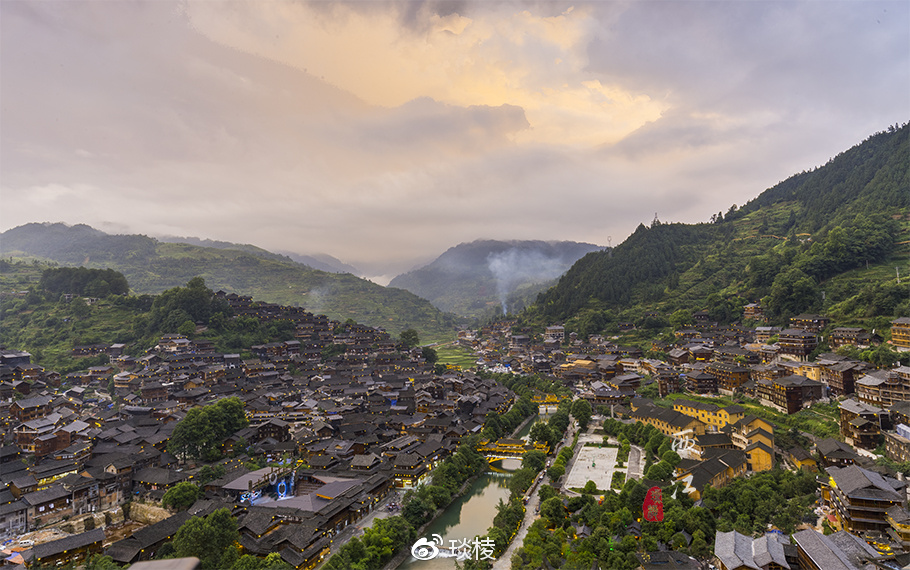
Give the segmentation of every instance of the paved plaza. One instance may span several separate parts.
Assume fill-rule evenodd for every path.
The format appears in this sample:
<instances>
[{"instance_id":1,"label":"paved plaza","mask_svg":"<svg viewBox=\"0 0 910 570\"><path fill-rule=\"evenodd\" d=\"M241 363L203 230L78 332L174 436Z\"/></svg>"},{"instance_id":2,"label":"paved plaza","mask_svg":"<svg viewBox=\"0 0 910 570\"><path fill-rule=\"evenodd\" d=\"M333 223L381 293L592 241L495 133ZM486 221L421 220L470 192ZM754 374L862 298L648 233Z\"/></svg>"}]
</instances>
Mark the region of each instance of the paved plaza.
<instances>
[{"instance_id":1,"label":"paved plaza","mask_svg":"<svg viewBox=\"0 0 910 570\"><path fill-rule=\"evenodd\" d=\"M627 465L616 470L616 460L619 449L614 447L604 448L583 446L582 441L592 437L583 435L579 442L579 446L570 471L565 480L564 487L568 489L575 488L583 488L589 480L594 482L599 490L609 490L611 484L614 471L627 472ZM603 437L595 437L589 440L593 443L602 443Z\"/></svg>"}]
</instances>

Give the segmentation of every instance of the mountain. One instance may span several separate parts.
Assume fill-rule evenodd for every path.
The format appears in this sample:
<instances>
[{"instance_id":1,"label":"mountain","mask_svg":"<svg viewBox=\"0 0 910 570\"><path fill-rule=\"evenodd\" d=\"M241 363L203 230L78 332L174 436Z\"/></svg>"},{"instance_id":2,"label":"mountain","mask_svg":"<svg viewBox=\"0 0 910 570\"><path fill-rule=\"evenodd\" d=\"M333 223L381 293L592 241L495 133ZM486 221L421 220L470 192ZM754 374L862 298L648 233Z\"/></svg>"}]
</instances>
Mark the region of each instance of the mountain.
<instances>
[{"instance_id":1,"label":"mountain","mask_svg":"<svg viewBox=\"0 0 910 570\"><path fill-rule=\"evenodd\" d=\"M281 252L300 264L301 263L320 270L333 273L349 273L355 275L362 276L363 274L358 268L342 261L328 254L314 254L308 255L289 252Z\"/></svg>"},{"instance_id":2,"label":"mountain","mask_svg":"<svg viewBox=\"0 0 910 570\"><path fill-rule=\"evenodd\" d=\"M387 288L349 274L327 273L296 262L286 257L247 244L229 248L222 242L216 247L160 241L143 235L111 235L82 224L71 226L60 223L30 223L0 233L0 253L5 257L34 257L67 265L114 269L125 275L134 293L156 294L171 288L184 285L195 276L202 276L210 289L253 296L254 300L301 306L314 313L322 313L341 321L352 319L360 323L383 328L395 334L409 328L416 328L424 340L451 338L455 317L445 315L426 301L407 291Z\"/></svg>"},{"instance_id":3,"label":"mountain","mask_svg":"<svg viewBox=\"0 0 910 570\"><path fill-rule=\"evenodd\" d=\"M174 243L184 243L218 249L232 249L249 252L261 257L286 261L294 261L318 270L333 273L351 273L356 275L360 272L354 267L343 262L327 254L304 255L291 252L282 252L274 253L249 244L243 244L193 237L169 236L157 237L161 242Z\"/></svg>"},{"instance_id":4,"label":"mountain","mask_svg":"<svg viewBox=\"0 0 910 570\"><path fill-rule=\"evenodd\" d=\"M584 255L604 249L597 245L567 241L550 242L542 241L512 241L478 240L473 242L460 244L448 250L428 265L395 277L388 286L404 289L426 299L439 309L470 317L491 316L495 311L516 312L541 291L552 285L556 279Z\"/></svg>"},{"instance_id":5,"label":"mountain","mask_svg":"<svg viewBox=\"0 0 910 570\"><path fill-rule=\"evenodd\" d=\"M613 251L593 253L581 259L530 307L524 318L539 325L560 321L582 334L615 330L619 321L629 321L656 327L667 324L671 315L682 321L696 311L706 310L714 321L729 322L741 318L743 305L760 300L772 322L784 323L789 316L803 312L826 312L842 321L887 328L888 319L910 312L910 291L906 285L908 246L910 242L910 123L873 135L860 144L832 158L826 165L791 177L764 192L744 206L713 217L710 224L653 223L651 227L641 226ZM904 268L904 285L897 283L895 268Z\"/></svg>"}]
</instances>

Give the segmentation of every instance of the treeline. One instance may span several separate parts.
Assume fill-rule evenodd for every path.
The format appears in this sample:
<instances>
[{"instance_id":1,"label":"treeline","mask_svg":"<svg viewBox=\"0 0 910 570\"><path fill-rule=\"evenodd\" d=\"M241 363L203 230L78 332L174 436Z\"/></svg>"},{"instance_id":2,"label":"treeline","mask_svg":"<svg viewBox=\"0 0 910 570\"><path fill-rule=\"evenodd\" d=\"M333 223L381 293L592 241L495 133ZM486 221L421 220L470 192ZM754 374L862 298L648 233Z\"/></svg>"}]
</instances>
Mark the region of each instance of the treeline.
<instances>
[{"instance_id":1,"label":"treeline","mask_svg":"<svg viewBox=\"0 0 910 570\"><path fill-rule=\"evenodd\" d=\"M817 169L797 175L768 190L742 208L733 207L712 217L711 223L692 225L662 223L656 219L650 228L642 225L612 252L597 252L581 259L521 317L521 324L540 327L558 321L581 335L615 331L620 321L633 321L639 328L657 329L669 326L666 316L676 311L709 311L711 319L726 324L742 318L742 306L760 299L773 324L784 324L789 316L804 312L818 312L851 298L864 283L851 283L845 272L887 261L892 256L901 226L889 214L906 212L906 189L910 184L910 125L906 124L875 135ZM900 317L910 312L910 292L905 288L881 295L867 295L850 315L860 319L879 315Z\"/></svg>"},{"instance_id":2,"label":"treeline","mask_svg":"<svg viewBox=\"0 0 910 570\"><path fill-rule=\"evenodd\" d=\"M665 224L655 221L651 228L641 225L621 244L612 250L588 254L573 266L559 281L557 285L539 296L535 306L542 316L552 321L562 320L578 312L593 301L602 308L616 307L632 303L634 294L639 294L645 298L656 297L663 293L665 279L688 268L698 260L699 246L715 234L716 227L709 225ZM594 329L605 324L604 320L592 323Z\"/></svg>"},{"instance_id":3,"label":"treeline","mask_svg":"<svg viewBox=\"0 0 910 570\"><path fill-rule=\"evenodd\" d=\"M734 530L747 535L764 532L770 524L789 535L794 532L804 517L808 516L817 498L815 494L817 484L814 476L803 471L791 472L777 469L753 474L750 478L736 478L723 488L707 487L703 495L703 506L710 510L717 519L717 530L723 532ZM811 522L816 522L813 514Z\"/></svg>"},{"instance_id":4,"label":"treeline","mask_svg":"<svg viewBox=\"0 0 910 570\"><path fill-rule=\"evenodd\" d=\"M766 298L765 307L771 318L782 322L794 315L805 312L816 312L822 309L821 283L838 274L863 266L868 263L877 263L888 258L894 250L894 243L899 227L897 222L884 215L860 215L813 237L812 243L791 239L782 247L752 259L746 268L748 295L753 298ZM894 291L897 302L891 304L891 309L896 309L898 303L906 299L910 294L905 287L902 296L900 290Z\"/></svg>"},{"instance_id":5,"label":"treeline","mask_svg":"<svg viewBox=\"0 0 910 570\"><path fill-rule=\"evenodd\" d=\"M672 439L662 433L652 425L639 422L627 424L611 418L606 418L603 423L604 439L605 446L610 436L616 436L620 444L619 458L626 462L632 444L642 447L646 454L646 460L644 472L645 478L654 481L667 481L671 479L675 468L681 460L680 456L672 449ZM658 462L654 463L656 457Z\"/></svg>"},{"instance_id":6,"label":"treeline","mask_svg":"<svg viewBox=\"0 0 910 570\"><path fill-rule=\"evenodd\" d=\"M822 167L795 175L765 191L738 211L740 217L777 204L793 202L800 206L795 209L794 221L804 231L813 233L827 226L838 217L852 217L859 213L874 214L907 207L906 189L910 186L910 123L891 126L885 131L874 134L861 143L837 155Z\"/></svg>"},{"instance_id":7,"label":"treeline","mask_svg":"<svg viewBox=\"0 0 910 570\"><path fill-rule=\"evenodd\" d=\"M484 370L482 370L477 373L480 378L485 379L492 379L508 388L514 392L520 397L525 396L532 397L535 393L552 394L559 396L568 396L572 394L572 390L562 385L561 381L552 377L548 377L538 374L525 375L523 374L519 375L507 373L494 373Z\"/></svg>"},{"instance_id":8,"label":"treeline","mask_svg":"<svg viewBox=\"0 0 910 570\"><path fill-rule=\"evenodd\" d=\"M509 485L510 493L508 501L500 500L497 506L497 512L486 534L476 538L483 544L492 544L492 552L488 554L494 559L500 557L507 548L517 532L524 518L526 510L523 497L545 465L546 455L539 451L533 449L523 455L521 468L513 473ZM490 558L468 558L461 567L465 570L489 570L492 566Z\"/></svg>"},{"instance_id":9,"label":"treeline","mask_svg":"<svg viewBox=\"0 0 910 570\"><path fill-rule=\"evenodd\" d=\"M43 270L38 286L40 289L54 296L65 294L102 298L111 295L125 295L129 293L129 285L124 275L111 269L91 269L83 267L60 267Z\"/></svg>"},{"instance_id":10,"label":"treeline","mask_svg":"<svg viewBox=\"0 0 910 570\"><path fill-rule=\"evenodd\" d=\"M529 434L529 440L547 444L550 449L554 449L563 437L570 422L569 413L571 405L571 400L565 399L558 403L557 411L549 416L546 420L537 421L531 428ZM550 476L555 480L559 478Z\"/></svg>"},{"instance_id":11,"label":"treeline","mask_svg":"<svg viewBox=\"0 0 910 570\"><path fill-rule=\"evenodd\" d=\"M172 288L154 297L145 296L150 302L148 313L135 319L133 326L135 337L145 337L147 343L164 333L174 332L190 336L194 335L198 324L208 329L201 336L212 340L219 351L246 350L253 345L295 339L296 324L289 320L279 320L264 322L249 316L234 317L229 304L216 296L200 276L189 280L186 286Z\"/></svg>"}]
</instances>

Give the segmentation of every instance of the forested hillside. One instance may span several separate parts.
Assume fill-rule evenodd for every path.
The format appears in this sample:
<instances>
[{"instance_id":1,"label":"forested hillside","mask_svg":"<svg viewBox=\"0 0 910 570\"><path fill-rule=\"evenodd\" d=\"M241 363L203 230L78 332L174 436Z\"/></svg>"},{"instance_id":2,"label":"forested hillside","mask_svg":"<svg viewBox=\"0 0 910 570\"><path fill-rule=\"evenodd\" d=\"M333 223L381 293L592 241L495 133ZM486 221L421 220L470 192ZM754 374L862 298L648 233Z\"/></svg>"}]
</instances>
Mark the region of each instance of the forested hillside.
<instances>
[{"instance_id":1,"label":"forested hillside","mask_svg":"<svg viewBox=\"0 0 910 570\"><path fill-rule=\"evenodd\" d=\"M550 286L578 259L588 253L603 249L595 244L572 242L550 242L535 240L477 240L469 243L463 243L449 249L428 265L395 277L388 286L405 289L431 301L437 308L464 316L484 318L500 312L518 312L533 300L539 292Z\"/></svg>"},{"instance_id":2,"label":"forested hillside","mask_svg":"<svg viewBox=\"0 0 910 570\"><path fill-rule=\"evenodd\" d=\"M46 224L33 223L11 229L0 235L0 250L5 258L34 258L66 265L81 265L91 268L111 268L125 275L133 292L155 294L184 284L195 277L202 277L211 289L253 296L255 300L304 307L311 312L324 314L341 321L352 319L360 323L384 328L395 334L410 328L416 328L424 340L451 338L457 318L442 313L428 302L407 291L387 288L349 274L337 274L315 270L285 257L247 245L242 249L208 248L182 243L164 243L143 235L110 235L84 225Z\"/></svg>"},{"instance_id":3,"label":"forested hillside","mask_svg":"<svg viewBox=\"0 0 910 570\"><path fill-rule=\"evenodd\" d=\"M817 169L788 178L744 206L713 215L709 223L695 224L653 223L650 228L642 225L612 252L591 253L577 262L554 287L541 295L525 317L536 324L557 321L569 322L575 331L590 333L612 330L620 320L653 326L666 326L674 312L688 314L705 309L714 321L729 322L741 318L744 304L761 301L772 321L780 323L796 313L824 311L842 320L880 326L891 317L909 313L907 280L899 286L895 267L906 274L910 220L910 126L906 125L876 134Z\"/></svg>"}]
</instances>

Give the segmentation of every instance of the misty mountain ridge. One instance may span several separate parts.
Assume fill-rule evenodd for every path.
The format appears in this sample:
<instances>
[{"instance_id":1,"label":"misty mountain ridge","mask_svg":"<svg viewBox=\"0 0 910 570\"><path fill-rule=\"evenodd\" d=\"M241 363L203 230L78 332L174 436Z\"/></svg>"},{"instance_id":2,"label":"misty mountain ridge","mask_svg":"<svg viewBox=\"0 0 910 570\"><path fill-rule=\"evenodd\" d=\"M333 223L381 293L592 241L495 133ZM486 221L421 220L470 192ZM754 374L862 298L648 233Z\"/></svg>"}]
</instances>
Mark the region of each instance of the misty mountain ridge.
<instances>
[{"instance_id":1,"label":"misty mountain ridge","mask_svg":"<svg viewBox=\"0 0 910 570\"><path fill-rule=\"evenodd\" d=\"M171 288L185 285L192 277L201 276L211 289L252 296L254 300L303 307L314 313L322 313L342 322L349 319L396 333L409 328L417 328L422 339L440 339L449 337L456 321L452 315L444 315L427 301L407 291L387 288L347 273L329 273L294 261L287 256L276 254L251 245L240 245L217 242L218 247L206 247L189 243L161 241L144 235L112 235L83 224L69 225L61 223L29 223L0 233L0 252L4 257L35 258L64 265L114 269L126 276L132 291L138 294L157 294Z\"/></svg>"},{"instance_id":2,"label":"misty mountain ridge","mask_svg":"<svg viewBox=\"0 0 910 570\"><path fill-rule=\"evenodd\" d=\"M253 245L236 243L197 237L171 236L160 236L156 238L163 242L174 243L182 243L219 249L231 249L248 252L267 257L300 263L315 269L332 273L349 273L361 276L358 269L328 254L314 254L308 255L287 251L271 252Z\"/></svg>"},{"instance_id":3,"label":"misty mountain ridge","mask_svg":"<svg viewBox=\"0 0 910 570\"><path fill-rule=\"evenodd\" d=\"M605 249L595 244L566 241L519 240L497 240L481 239L452 247L426 266L407 272L392 279L388 286L405 289L430 301L437 308L463 316L483 318L499 312L508 313L520 310L541 291L549 287L579 259L592 252Z\"/></svg>"}]
</instances>

